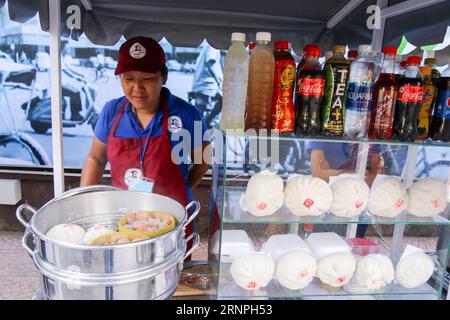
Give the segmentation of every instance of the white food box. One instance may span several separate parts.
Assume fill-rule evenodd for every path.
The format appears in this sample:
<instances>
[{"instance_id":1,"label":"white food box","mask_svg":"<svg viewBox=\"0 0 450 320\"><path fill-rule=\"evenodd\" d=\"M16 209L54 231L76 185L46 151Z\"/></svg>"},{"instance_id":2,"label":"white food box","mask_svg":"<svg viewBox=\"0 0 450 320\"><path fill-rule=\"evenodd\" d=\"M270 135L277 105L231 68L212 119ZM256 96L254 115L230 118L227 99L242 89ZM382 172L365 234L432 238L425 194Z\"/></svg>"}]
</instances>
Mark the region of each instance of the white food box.
<instances>
[{"instance_id":1,"label":"white food box","mask_svg":"<svg viewBox=\"0 0 450 320\"><path fill-rule=\"evenodd\" d=\"M247 233L243 230L222 230L222 237L221 254L220 259L221 263L231 263L236 258L242 255L250 253L255 251L253 244ZM219 230L214 235L212 241L213 254L218 255L219 253Z\"/></svg>"},{"instance_id":2,"label":"white food box","mask_svg":"<svg viewBox=\"0 0 450 320\"><path fill-rule=\"evenodd\" d=\"M261 251L271 256L274 261L277 262L286 254L291 251L296 250L302 250L307 253L311 253L308 247L304 241L296 234L283 234L281 235L274 235L269 238L262 246Z\"/></svg>"},{"instance_id":3,"label":"white food box","mask_svg":"<svg viewBox=\"0 0 450 320\"><path fill-rule=\"evenodd\" d=\"M338 234L331 232L323 232L321 233L311 233L305 241L307 245L312 253L318 260L330 254L335 253L346 252L351 253L351 248Z\"/></svg>"}]
</instances>

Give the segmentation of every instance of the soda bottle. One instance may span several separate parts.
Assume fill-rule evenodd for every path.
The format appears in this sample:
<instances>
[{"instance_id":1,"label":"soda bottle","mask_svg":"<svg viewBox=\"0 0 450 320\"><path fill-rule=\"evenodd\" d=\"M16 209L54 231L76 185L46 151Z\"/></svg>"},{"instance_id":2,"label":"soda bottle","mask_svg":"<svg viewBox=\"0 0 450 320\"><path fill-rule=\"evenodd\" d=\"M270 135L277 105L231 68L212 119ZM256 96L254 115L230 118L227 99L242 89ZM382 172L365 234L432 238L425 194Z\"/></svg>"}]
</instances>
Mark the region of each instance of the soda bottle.
<instances>
[{"instance_id":1,"label":"soda bottle","mask_svg":"<svg viewBox=\"0 0 450 320\"><path fill-rule=\"evenodd\" d=\"M325 77L321 69L321 66L318 60L320 56L320 48L314 45L304 49L306 57L306 62L297 75L296 102L296 131L303 135L307 135L309 136L319 134L321 130L321 111L325 85Z\"/></svg>"},{"instance_id":2,"label":"soda bottle","mask_svg":"<svg viewBox=\"0 0 450 320\"><path fill-rule=\"evenodd\" d=\"M327 136L342 136L344 132L345 101L347 89L347 83L349 72L350 63L344 56L346 48L345 46L333 46L333 56L327 60L324 67L325 79L326 79L322 110L322 133Z\"/></svg>"},{"instance_id":3,"label":"soda bottle","mask_svg":"<svg viewBox=\"0 0 450 320\"><path fill-rule=\"evenodd\" d=\"M295 76L295 61L290 52L290 45L288 41L277 41L275 44L274 59L275 57L275 71L272 100L272 115L271 128L276 130L282 133L293 132L294 128L295 114L293 100Z\"/></svg>"},{"instance_id":4,"label":"soda bottle","mask_svg":"<svg viewBox=\"0 0 450 320\"><path fill-rule=\"evenodd\" d=\"M407 68L404 74L399 81L399 88L396 105L394 125L394 134L397 139L401 141L414 142L417 134L417 128L418 116L423 97L423 79L419 69L419 65L421 61L421 57L416 56L412 56L407 58Z\"/></svg>"},{"instance_id":5,"label":"soda bottle","mask_svg":"<svg viewBox=\"0 0 450 320\"><path fill-rule=\"evenodd\" d=\"M437 97L430 130L432 140L450 142L450 67L443 72L440 78Z\"/></svg>"},{"instance_id":6,"label":"soda bottle","mask_svg":"<svg viewBox=\"0 0 450 320\"><path fill-rule=\"evenodd\" d=\"M441 78L440 72L437 70L436 65L437 67L437 62L436 58L427 58L423 61L426 66L430 66L432 68L431 75L432 80L435 86L438 87L440 82L440 76Z\"/></svg>"},{"instance_id":7,"label":"soda bottle","mask_svg":"<svg viewBox=\"0 0 450 320\"><path fill-rule=\"evenodd\" d=\"M358 51L356 50L349 50L347 56L348 56L348 60L351 62L358 57Z\"/></svg>"},{"instance_id":8,"label":"soda bottle","mask_svg":"<svg viewBox=\"0 0 450 320\"><path fill-rule=\"evenodd\" d=\"M375 83L374 90L371 115L369 129L369 139L390 140L393 135L393 125L395 110L396 96L397 98L398 83L394 72L395 68L395 60L397 51L397 47L385 47L383 50L384 56L381 73L378 79Z\"/></svg>"},{"instance_id":9,"label":"soda bottle","mask_svg":"<svg viewBox=\"0 0 450 320\"><path fill-rule=\"evenodd\" d=\"M314 44L306 44L304 48L303 49L303 54L300 62L298 63L296 71L296 73L297 77L300 71L303 67L306 62L307 57L307 53L309 49L309 48L316 47L318 47Z\"/></svg>"},{"instance_id":10,"label":"soda bottle","mask_svg":"<svg viewBox=\"0 0 450 320\"><path fill-rule=\"evenodd\" d=\"M220 123L221 129L244 129L244 119L246 104L247 93L248 73L249 57L244 44L245 42L245 34L241 33L232 33L231 44L224 61L223 101L222 112Z\"/></svg>"},{"instance_id":11,"label":"soda bottle","mask_svg":"<svg viewBox=\"0 0 450 320\"><path fill-rule=\"evenodd\" d=\"M423 100L419 111L418 122L418 131L416 139L419 140L426 140L429 136L429 130L431 118L431 114L434 109L434 105L437 93L437 87L434 82L432 78L432 68L429 66L424 66L419 68L420 72L424 79L424 83Z\"/></svg>"},{"instance_id":12,"label":"soda bottle","mask_svg":"<svg viewBox=\"0 0 450 320\"><path fill-rule=\"evenodd\" d=\"M248 101L245 119L245 129L271 129L271 107L273 90L274 66L274 57L273 52L269 45L271 38L271 34L266 32L258 32L256 35L256 45L250 58L249 65L248 90Z\"/></svg>"},{"instance_id":13,"label":"soda bottle","mask_svg":"<svg viewBox=\"0 0 450 320\"><path fill-rule=\"evenodd\" d=\"M358 51L358 57L350 64L350 73L347 94L344 129L346 136L356 139L365 138L367 135L371 109L373 89L377 71L377 67L374 54L370 45L360 45Z\"/></svg>"}]
</instances>

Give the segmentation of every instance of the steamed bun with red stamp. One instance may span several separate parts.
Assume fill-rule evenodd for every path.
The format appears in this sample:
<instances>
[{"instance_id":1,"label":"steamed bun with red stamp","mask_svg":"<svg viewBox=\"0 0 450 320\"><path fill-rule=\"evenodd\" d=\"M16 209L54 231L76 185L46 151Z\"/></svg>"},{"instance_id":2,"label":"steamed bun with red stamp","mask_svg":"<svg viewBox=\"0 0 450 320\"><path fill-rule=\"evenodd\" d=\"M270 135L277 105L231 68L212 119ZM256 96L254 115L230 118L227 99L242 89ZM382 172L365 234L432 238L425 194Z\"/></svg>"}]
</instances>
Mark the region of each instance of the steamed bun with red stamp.
<instances>
[{"instance_id":1,"label":"steamed bun with red stamp","mask_svg":"<svg viewBox=\"0 0 450 320\"><path fill-rule=\"evenodd\" d=\"M424 284L428 281L433 274L435 267L433 260L429 256L422 252L417 252L400 259L399 263L397 264L396 271L396 279L403 287L408 288L415 288Z\"/></svg>"},{"instance_id":2,"label":"steamed bun with red stamp","mask_svg":"<svg viewBox=\"0 0 450 320\"><path fill-rule=\"evenodd\" d=\"M391 261L387 256L380 254L371 254L364 257L359 260L355 274L355 278L358 284L369 289L380 289L384 287L393 281L395 277L395 273L394 268Z\"/></svg>"},{"instance_id":3,"label":"steamed bun with red stamp","mask_svg":"<svg viewBox=\"0 0 450 320\"><path fill-rule=\"evenodd\" d=\"M244 202L245 206L250 213L256 216L266 216L274 213L283 206L284 198L284 187L282 178L275 173L265 170L253 175L248 182Z\"/></svg>"},{"instance_id":4,"label":"steamed bun with red stamp","mask_svg":"<svg viewBox=\"0 0 450 320\"><path fill-rule=\"evenodd\" d=\"M391 218L398 215L408 208L408 193L406 188L402 182L398 178L392 177L381 178L379 183L374 183L371 190L368 208L372 214L383 217Z\"/></svg>"},{"instance_id":5,"label":"steamed bun with red stamp","mask_svg":"<svg viewBox=\"0 0 450 320\"><path fill-rule=\"evenodd\" d=\"M72 243L82 243L85 233L83 228L75 224L59 224L51 228L46 234L47 237L54 240Z\"/></svg>"},{"instance_id":6,"label":"steamed bun with red stamp","mask_svg":"<svg viewBox=\"0 0 450 320\"><path fill-rule=\"evenodd\" d=\"M336 181L331 187L333 196L333 200L330 211L335 215L341 217L355 217L365 210L369 201L370 190L367 184L358 178L346 177Z\"/></svg>"},{"instance_id":7,"label":"steamed bun with red stamp","mask_svg":"<svg viewBox=\"0 0 450 320\"><path fill-rule=\"evenodd\" d=\"M252 291L267 286L273 276L275 269L275 265L271 257L265 254L259 253L252 253L238 257L233 260L230 270L231 275L234 282L243 289Z\"/></svg>"},{"instance_id":8,"label":"steamed bun with red stamp","mask_svg":"<svg viewBox=\"0 0 450 320\"><path fill-rule=\"evenodd\" d=\"M330 209L332 202L332 192L330 186L323 180L319 178L306 175L297 175L289 179L284 190L285 196L285 204L292 214L299 216L319 216Z\"/></svg>"},{"instance_id":9,"label":"steamed bun with red stamp","mask_svg":"<svg viewBox=\"0 0 450 320\"><path fill-rule=\"evenodd\" d=\"M343 286L349 282L353 276L354 272L355 272L357 263L355 257L351 253L343 252L339 252L330 254L319 260L318 265L317 271L317 275L322 282L328 285L336 288Z\"/></svg>"},{"instance_id":10,"label":"steamed bun with red stamp","mask_svg":"<svg viewBox=\"0 0 450 320\"><path fill-rule=\"evenodd\" d=\"M114 231L109 228L104 226L98 225L96 225L88 229L84 236L83 241L84 244L91 244L91 242L95 239L99 237L113 232Z\"/></svg>"},{"instance_id":11,"label":"steamed bun with red stamp","mask_svg":"<svg viewBox=\"0 0 450 320\"><path fill-rule=\"evenodd\" d=\"M291 290L298 290L307 287L312 281L317 269L317 263L315 258L310 254L302 250L295 250L286 254L277 264L275 275L281 285Z\"/></svg>"},{"instance_id":12,"label":"steamed bun with red stamp","mask_svg":"<svg viewBox=\"0 0 450 320\"><path fill-rule=\"evenodd\" d=\"M429 217L440 213L444 211L447 205L447 186L443 181L433 178L425 178L414 183L409 190L409 199L408 212L413 215L420 217Z\"/></svg>"}]
</instances>

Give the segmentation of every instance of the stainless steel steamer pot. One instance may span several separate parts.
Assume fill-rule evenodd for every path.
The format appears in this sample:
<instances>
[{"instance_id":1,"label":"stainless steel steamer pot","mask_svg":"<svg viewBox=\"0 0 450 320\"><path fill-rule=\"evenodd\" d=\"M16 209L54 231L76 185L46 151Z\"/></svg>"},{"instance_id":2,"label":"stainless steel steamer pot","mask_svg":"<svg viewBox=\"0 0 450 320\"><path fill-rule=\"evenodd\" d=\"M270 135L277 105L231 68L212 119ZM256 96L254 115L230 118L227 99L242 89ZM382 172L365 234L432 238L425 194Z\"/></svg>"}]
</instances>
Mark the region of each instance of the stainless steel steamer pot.
<instances>
[{"instance_id":1,"label":"stainless steel steamer pot","mask_svg":"<svg viewBox=\"0 0 450 320\"><path fill-rule=\"evenodd\" d=\"M25 204L17 208L16 215L18 219L31 233L25 232L22 242L30 255L34 256L35 251L40 260L59 269L68 270L75 268L81 273L103 274L118 273L143 269L164 262L177 251L183 250L185 232L185 228L199 214L200 206L199 201L194 201L185 207L170 198L151 193L127 191L108 186L92 186L73 189L50 201L37 211ZM99 224L115 228L121 216L129 212L137 211L140 210L156 210L168 212L173 215L177 222L177 226L169 232L158 237L121 245L103 246L94 246L65 243L51 239L45 236L46 232L53 226L63 223L75 223L86 229L94 225ZM34 214L28 223L23 215L23 210L29 210ZM32 251L29 244L31 235L34 239L35 247ZM189 218L187 214L188 210L195 206L195 210Z\"/></svg>"}]
</instances>

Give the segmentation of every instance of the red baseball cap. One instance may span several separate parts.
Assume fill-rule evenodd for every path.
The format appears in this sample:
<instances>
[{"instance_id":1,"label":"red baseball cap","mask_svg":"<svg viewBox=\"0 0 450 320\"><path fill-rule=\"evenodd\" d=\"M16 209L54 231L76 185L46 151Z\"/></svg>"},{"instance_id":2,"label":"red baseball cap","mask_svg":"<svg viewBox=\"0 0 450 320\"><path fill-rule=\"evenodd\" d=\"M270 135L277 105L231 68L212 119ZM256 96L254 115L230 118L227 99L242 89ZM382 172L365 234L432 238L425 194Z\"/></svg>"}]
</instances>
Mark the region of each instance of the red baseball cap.
<instances>
[{"instance_id":1,"label":"red baseball cap","mask_svg":"<svg viewBox=\"0 0 450 320\"><path fill-rule=\"evenodd\" d=\"M119 50L118 63L115 71L115 75L119 75L125 72L132 71L138 71L152 73L159 72L165 64L165 55L161 46L152 38L141 36L128 39L127 41L122 44Z\"/></svg>"}]
</instances>

